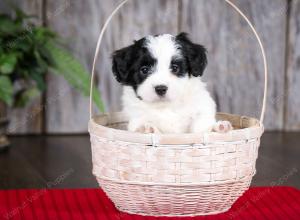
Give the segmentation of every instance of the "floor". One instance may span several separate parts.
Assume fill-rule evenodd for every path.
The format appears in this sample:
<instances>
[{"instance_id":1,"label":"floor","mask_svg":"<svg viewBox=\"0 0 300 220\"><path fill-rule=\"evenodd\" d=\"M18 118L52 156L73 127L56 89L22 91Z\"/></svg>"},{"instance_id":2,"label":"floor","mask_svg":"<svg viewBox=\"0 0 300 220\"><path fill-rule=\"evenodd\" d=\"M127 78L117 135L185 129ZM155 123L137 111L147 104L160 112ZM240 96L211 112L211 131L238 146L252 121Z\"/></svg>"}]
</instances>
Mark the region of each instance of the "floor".
<instances>
[{"instance_id":1,"label":"floor","mask_svg":"<svg viewBox=\"0 0 300 220\"><path fill-rule=\"evenodd\" d=\"M12 146L7 151L0 153L0 189L33 188L86 188L97 187L97 183L91 172L92 168L91 163L91 155L89 138L86 134L81 136L29 136L11 137ZM264 134L259 152L259 157L257 163L257 173L253 180L252 185L257 186L273 186L278 185L293 186L300 189L300 133L281 133L273 132Z\"/></svg>"}]
</instances>

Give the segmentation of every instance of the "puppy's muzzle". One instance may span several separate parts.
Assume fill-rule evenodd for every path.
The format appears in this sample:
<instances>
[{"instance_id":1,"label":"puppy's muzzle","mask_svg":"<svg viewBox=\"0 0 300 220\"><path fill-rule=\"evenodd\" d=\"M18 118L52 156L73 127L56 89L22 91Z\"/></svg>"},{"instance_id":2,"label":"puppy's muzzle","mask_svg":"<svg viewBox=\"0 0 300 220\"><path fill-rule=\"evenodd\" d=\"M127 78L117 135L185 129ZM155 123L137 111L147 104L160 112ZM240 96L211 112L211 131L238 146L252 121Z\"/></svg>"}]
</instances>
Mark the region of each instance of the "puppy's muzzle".
<instances>
[{"instance_id":1,"label":"puppy's muzzle","mask_svg":"<svg viewBox=\"0 0 300 220\"><path fill-rule=\"evenodd\" d=\"M159 85L154 87L155 89L155 91L157 95L162 97L163 96L167 93L168 87L164 85Z\"/></svg>"}]
</instances>

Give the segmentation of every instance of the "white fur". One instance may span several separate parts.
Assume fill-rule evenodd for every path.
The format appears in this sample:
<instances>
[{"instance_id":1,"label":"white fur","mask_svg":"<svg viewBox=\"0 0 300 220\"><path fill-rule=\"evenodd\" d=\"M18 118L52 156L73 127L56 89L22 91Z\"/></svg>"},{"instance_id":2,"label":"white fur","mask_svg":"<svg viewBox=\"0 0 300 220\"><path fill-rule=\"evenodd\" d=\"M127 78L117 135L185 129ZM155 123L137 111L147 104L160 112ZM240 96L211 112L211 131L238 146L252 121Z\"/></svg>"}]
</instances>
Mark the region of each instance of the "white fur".
<instances>
[{"instance_id":1,"label":"white fur","mask_svg":"<svg viewBox=\"0 0 300 220\"><path fill-rule=\"evenodd\" d=\"M157 59L157 63L154 69L154 73L149 76L145 82L138 87L137 92L138 95L143 98L144 101L149 102L153 102L161 100L154 91L153 87L159 85L164 85L168 86L168 91L164 99L171 101L175 99L178 95L182 94L184 88L184 84L188 82L188 77L180 79L178 77L171 73L169 69L172 57L181 57L180 52L176 46L175 42L175 38L171 35L166 34L156 37L151 36L147 37L147 47L155 58Z\"/></svg>"},{"instance_id":2,"label":"white fur","mask_svg":"<svg viewBox=\"0 0 300 220\"><path fill-rule=\"evenodd\" d=\"M172 35L163 35L156 37L151 36L147 38L147 47L157 60L157 64L154 69L152 74L137 88L137 95L131 86L124 86L122 101L123 101L123 111L128 115L129 119L128 130L135 131L148 130L149 126L163 133L187 133L204 132L211 131L215 123L216 105L207 90L205 85L199 77L189 77L187 73L185 77L180 78L171 73L169 68L172 57L178 57L182 56L178 48ZM168 86L167 95L163 98L159 97L155 92L154 87L159 85L164 85ZM142 99L137 98L138 94Z\"/></svg>"}]
</instances>

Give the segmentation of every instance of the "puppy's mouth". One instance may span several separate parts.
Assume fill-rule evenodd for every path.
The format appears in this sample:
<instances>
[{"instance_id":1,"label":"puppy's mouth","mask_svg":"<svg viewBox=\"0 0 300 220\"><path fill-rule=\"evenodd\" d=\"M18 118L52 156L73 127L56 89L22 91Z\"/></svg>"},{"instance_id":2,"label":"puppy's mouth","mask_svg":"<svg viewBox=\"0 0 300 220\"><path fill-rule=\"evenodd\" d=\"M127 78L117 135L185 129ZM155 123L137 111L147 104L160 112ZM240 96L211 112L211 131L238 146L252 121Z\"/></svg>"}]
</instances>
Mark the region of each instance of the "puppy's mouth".
<instances>
[{"instance_id":1,"label":"puppy's mouth","mask_svg":"<svg viewBox=\"0 0 300 220\"><path fill-rule=\"evenodd\" d=\"M167 96L155 96L157 97L150 102L153 103L162 103L160 104L171 102L170 98Z\"/></svg>"},{"instance_id":2,"label":"puppy's mouth","mask_svg":"<svg viewBox=\"0 0 300 220\"><path fill-rule=\"evenodd\" d=\"M156 101L159 102L167 102L171 100L166 96L156 96L158 97Z\"/></svg>"},{"instance_id":3,"label":"puppy's mouth","mask_svg":"<svg viewBox=\"0 0 300 220\"><path fill-rule=\"evenodd\" d=\"M166 103L171 101L170 98L169 98L166 96L156 96L154 99L150 100L145 99L141 96L137 94L136 93L136 97L141 101L147 102L150 103Z\"/></svg>"}]
</instances>

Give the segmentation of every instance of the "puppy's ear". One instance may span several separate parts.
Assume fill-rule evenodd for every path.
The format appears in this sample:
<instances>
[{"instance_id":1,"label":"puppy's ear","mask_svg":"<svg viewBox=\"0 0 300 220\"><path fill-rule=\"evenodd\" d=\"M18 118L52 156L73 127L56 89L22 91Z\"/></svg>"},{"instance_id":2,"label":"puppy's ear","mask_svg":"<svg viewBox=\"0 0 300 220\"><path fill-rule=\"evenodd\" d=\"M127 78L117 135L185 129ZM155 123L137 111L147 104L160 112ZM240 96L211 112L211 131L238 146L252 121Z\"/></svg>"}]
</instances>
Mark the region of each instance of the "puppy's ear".
<instances>
[{"instance_id":1,"label":"puppy's ear","mask_svg":"<svg viewBox=\"0 0 300 220\"><path fill-rule=\"evenodd\" d=\"M207 50L201 45L195 44L191 42L186 33L180 33L180 34L176 36L176 42L177 42L181 45L181 49L182 49L184 57L187 59L189 68L189 72L192 76L199 77L197 76L202 76L207 65L207 54L206 56Z\"/></svg>"},{"instance_id":2,"label":"puppy's ear","mask_svg":"<svg viewBox=\"0 0 300 220\"><path fill-rule=\"evenodd\" d=\"M120 50L115 51L112 56L112 70L117 81L124 84L128 81L129 74L132 61L134 54L134 45L131 45L131 46L124 48Z\"/></svg>"}]
</instances>

